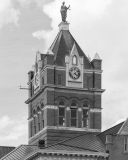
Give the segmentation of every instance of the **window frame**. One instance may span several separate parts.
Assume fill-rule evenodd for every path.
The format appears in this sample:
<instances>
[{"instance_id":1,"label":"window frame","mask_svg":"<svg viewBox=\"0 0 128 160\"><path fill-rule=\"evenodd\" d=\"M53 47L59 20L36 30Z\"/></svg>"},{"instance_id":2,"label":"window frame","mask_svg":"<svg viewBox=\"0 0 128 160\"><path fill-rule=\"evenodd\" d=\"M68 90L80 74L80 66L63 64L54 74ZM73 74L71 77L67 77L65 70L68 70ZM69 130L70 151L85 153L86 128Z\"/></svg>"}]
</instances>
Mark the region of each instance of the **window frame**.
<instances>
[{"instance_id":1,"label":"window frame","mask_svg":"<svg viewBox=\"0 0 128 160\"><path fill-rule=\"evenodd\" d=\"M58 85L62 85L62 74L58 74Z\"/></svg>"},{"instance_id":2,"label":"window frame","mask_svg":"<svg viewBox=\"0 0 128 160\"><path fill-rule=\"evenodd\" d=\"M82 123L82 128L88 128L89 127L89 123L90 117L89 119L90 111L89 113L90 106L88 102L84 102L82 106ZM86 110L87 110L87 117L88 118L84 117L83 113L85 113L83 111ZM88 125L84 126L84 120L86 120L86 124ZM87 106L84 106L84 104L87 104Z\"/></svg>"},{"instance_id":3,"label":"window frame","mask_svg":"<svg viewBox=\"0 0 128 160\"><path fill-rule=\"evenodd\" d=\"M33 122L34 132L34 136L37 132L36 131L36 114L33 118Z\"/></svg>"},{"instance_id":4,"label":"window frame","mask_svg":"<svg viewBox=\"0 0 128 160\"><path fill-rule=\"evenodd\" d=\"M77 61L77 56L75 55L73 55L72 59L72 63L73 65L77 65L78 61L77 63L78 59ZM75 62L74 64L74 60L75 58Z\"/></svg>"},{"instance_id":5,"label":"window frame","mask_svg":"<svg viewBox=\"0 0 128 160\"><path fill-rule=\"evenodd\" d=\"M65 118L66 114L65 105L65 101L64 100L60 100L58 106L58 124L59 126L63 126L64 128L65 124ZM64 108L64 116L60 116L59 114L59 110L60 108ZM60 124L60 118L64 119L63 120L63 125ZM60 105L60 102L64 102L64 105Z\"/></svg>"},{"instance_id":6,"label":"window frame","mask_svg":"<svg viewBox=\"0 0 128 160\"><path fill-rule=\"evenodd\" d=\"M128 136L124 136L124 153L128 153Z\"/></svg>"},{"instance_id":7,"label":"window frame","mask_svg":"<svg viewBox=\"0 0 128 160\"><path fill-rule=\"evenodd\" d=\"M78 102L73 101L71 102L70 111L70 126L73 127L77 127L78 114L77 103ZM72 117L72 110L76 110L76 117ZM75 120L76 125L74 125L76 126L72 125L72 120ZM76 105L75 106L71 104L75 103Z\"/></svg>"},{"instance_id":8,"label":"window frame","mask_svg":"<svg viewBox=\"0 0 128 160\"><path fill-rule=\"evenodd\" d=\"M38 131L42 130L41 129L40 124L40 113L37 114L38 124Z\"/></svg>"},{"instance_id":9,"label":"window frame","mask_svg":"<svg viewBox=\"0 0 128 160\"><path fill-rule=\"evenodd\" d=\"M44 110L42 110L41 112L41 116L42 126L42 130L44 127Z\"/></svg>"}]
</instances>

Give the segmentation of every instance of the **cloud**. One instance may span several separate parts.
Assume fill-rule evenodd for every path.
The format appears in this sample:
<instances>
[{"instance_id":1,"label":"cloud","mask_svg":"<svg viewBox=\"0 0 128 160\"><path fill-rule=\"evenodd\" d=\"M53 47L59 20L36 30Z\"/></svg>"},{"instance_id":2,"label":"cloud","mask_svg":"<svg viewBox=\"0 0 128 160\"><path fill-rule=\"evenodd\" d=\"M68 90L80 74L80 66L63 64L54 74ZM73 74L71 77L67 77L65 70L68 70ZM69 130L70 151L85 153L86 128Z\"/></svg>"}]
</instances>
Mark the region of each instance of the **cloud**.
<instances>
[{"instance_id":1,"label":"cloud","mask_svg":"<svg viewBox=\"0 0 128 160\"><path fill-rule=\"evenodd\" d=\"M20 13L19 9L15 9L11 0L0 0L0 28L4 25L11 23L15 23L13 24L18 25L18 22Z\"/></svg>"},{"instance_id":2,"label":"cloud","mask_svg":"<svg viewBox=\"0 0 128 160\"><path fill-rule=\"evenodd\" d=\"M104 12L106 8L110 3L111 5L111 0L80 0L82 1L77 0L73 1L74 0L65 0L66 4L67 5L71 4L71 11L68 11L68 16L67 20L71 21L72 23L72 31L81 26L84 29L88 22L88 26L93 25L93 21L95 21L97 16L97 18L98 18L103 15ZM32 36L38 39L44 39L46 44L45 52L48 48L49 48L58 31L58 22L62 22L61 21L60 7L63 1L61 0L55 0L55 1L48 3L44 5L39 5L39 7L41 7L45 14L48 15L49 18L51 18L51 24L52 30L48 31L44 30L39 30L32 33ZM81 29L82 32L82 28Z\"/></svg>"},{"instance_id":3,"label":"cloud","mask_svg":"<svg viewBox=\"0 0 128 160\"><path fill-rule=\"evenodd\" d=\"M112 125L113 126L114 126L120 123L125 121L127 119L119 119L117 122Z\"/></svg>"},{"instance_id":4,"label":"cloud","mask_svg":"<svg viewBox=\"0 0 128 160\"><path fill-rule=\"evenodd\" d=\"M27 134L27 122L26 117L19 118L21 119L19 120L12 118L11 118L6 115L7 116L2 116L4 117L0 118L0 141L1 143L4 142L12 140L17 140L22 136Z\"/></svg>"}]
</instances>

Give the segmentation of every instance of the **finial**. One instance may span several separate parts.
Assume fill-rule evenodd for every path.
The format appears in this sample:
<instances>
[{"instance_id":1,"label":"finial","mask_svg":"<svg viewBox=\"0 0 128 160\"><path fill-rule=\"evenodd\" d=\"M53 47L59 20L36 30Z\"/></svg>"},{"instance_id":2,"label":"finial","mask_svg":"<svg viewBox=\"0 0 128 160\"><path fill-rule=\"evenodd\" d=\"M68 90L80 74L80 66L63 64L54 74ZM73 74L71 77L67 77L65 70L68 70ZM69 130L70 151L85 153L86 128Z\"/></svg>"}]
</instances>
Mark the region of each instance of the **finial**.
<instances>
[{"instance_id":1,"label":"finial","mask_svg":"<svg viewBox=\"0 0 128 160\"><path fill-rule=\"evenodd\" d=\"M65 2L63 2L60 10L63 23L64 22L66 22L67 12L67 10L70 10L70 4L67 8L65 5Z\"/></svg>"}]
</instances>

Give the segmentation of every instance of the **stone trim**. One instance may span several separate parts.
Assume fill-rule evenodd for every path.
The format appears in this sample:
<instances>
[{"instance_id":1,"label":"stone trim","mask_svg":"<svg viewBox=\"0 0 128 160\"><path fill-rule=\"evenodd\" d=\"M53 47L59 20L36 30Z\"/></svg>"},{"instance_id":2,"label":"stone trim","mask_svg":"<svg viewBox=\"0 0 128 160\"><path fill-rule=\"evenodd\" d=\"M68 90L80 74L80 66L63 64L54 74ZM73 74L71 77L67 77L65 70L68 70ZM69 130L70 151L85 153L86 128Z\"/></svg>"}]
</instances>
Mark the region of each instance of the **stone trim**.
<instances>
[{"instance_id":1,"label":"stone trim","mask_svg":"<svg viewBox=\"0 0 128 160\"><path fill-rule=\"evenodd\" d=\"M95 73L98 74L102 74L103 70L94 70L84 69L84 73L93 73L91 74Z\"/></svg>"},{"instance_id":2,"label":"stone trim","mask_svg":"<svg viewBox=\"0 0 128 160\"><path fill-rule=\"evenodd\" d=\"M98 112L101 112L101 109L94 108L93 110L91 107L90 112L96 112L94 113Z\"/></svg>"},{"instance_id":3,"label":"stone trim","mask_svg":"<svg viewBox=\"0 0 128 160\"><path fill-rule=\"evenodd\" d=\"M47 69L54 69L54 68L58 70L62 70L66 71L66 67L59 66L51 65L46 65L46 67L45 65L43 69L42 69L40 74L44 74L42 73Z\"/></svg>"},{"instance_id":4,"label":"stone trim","mask_svg":"<svg viewBox=\"0 0 128 160\"><path fill-rule=\"evenodd\" d=\"M62 130L67 130L78 131L82 131L95 132L101 132L101 130L100 129L96 129L84 128L68 127L60 126L47 126L43 129L53 129L57 130L55 129Z\"/></svg>"},{"instance_id":5,"label":"stone trim","mask_svg":"<svg viewBox=\"0 0 128 160\"><path fill-rule=\"evenodd\" d=\"M28 123L29 122L33 120L33 117L32 117L28 119Z\"/></svg>"},{"instance_id":6,"label":"stone trim","mask_svg":"<svg viewBox=\"0 0 128 160\"><path fill-rule=\"evenodd\" d=\"M84 92L80 91L80 88L79 89L78 88L73 88L73 91L72 88L65 88L70 90L68 90L68 93L71 93L74 92L74 90L78 90L77 94L87 94L87 95L94 95L95 94L95 95L101 95L102 93L99 93L100 92L94 91L92 92L92 90L90 90L90 93L88 89L85 89L83 90ZM56 92L64 92L67 93L67 91L62 88L60 88L61 90L56 90L54 88L47 88L45 89L46 91L56 91ZM85 93L86 92L86 93Z\"/></svg>"},{"instance_id":7,"label":"stone trim","mask_svg":"<svg viewBox=\"0 0 128 160\"><path fill-rule=\"evenodd\" d=\"M54 105L46 105L46 107L45 105L43 109L58 109L58 107Z\"/></svg>"},{"instance_id":8,"label":"stone trim","mask_svg":"<svg viewBox=\"0 0 128 160\"><path fill-rule=\"evenodd\" d=\"M86 132L84 131L89 132L99 132L100 134L101 130L102 129L91 129L87 127L85 128L81 128L71 127L57 126L47 126L45 127L40 131L33 136L29 138L29 141L31 141L31 140L39 135L46 130L52 129L57 130L64 130L75 131Z\"/></svg>"}]
</instances>

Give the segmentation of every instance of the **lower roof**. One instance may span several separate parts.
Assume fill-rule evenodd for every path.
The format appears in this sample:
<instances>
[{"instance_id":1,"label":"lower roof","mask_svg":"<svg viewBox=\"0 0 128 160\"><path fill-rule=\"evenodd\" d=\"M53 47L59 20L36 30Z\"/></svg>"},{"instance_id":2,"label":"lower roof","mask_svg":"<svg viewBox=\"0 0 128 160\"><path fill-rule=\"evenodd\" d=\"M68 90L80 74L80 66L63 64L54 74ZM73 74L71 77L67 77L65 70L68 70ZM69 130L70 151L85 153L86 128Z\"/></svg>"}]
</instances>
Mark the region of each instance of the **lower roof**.
<instances>
[{"instance_id":1,"label":"lower roof","mask_svg":"<svg viewBox=\"0 0 128 160\"><path fill-rule=\"evenodd\" d=\"M107 156L104 145L100 142L99 138L93 133L87 133L80 135L66 140L41 149L37 146L33 145L21 145L13 150L13 151L3 157L1 160L16 160L27 159L25 158L38 154L36 153L45 154L51 153L53 154L57 154L57 155L62 153L67 155L71 154L72 155L81 155L85 156L86 155L103 156Z\"/></svg>"},{"instance_id":2,"label":"lower roof","mask_svg":"<svg viewBox=\"0 0 128 160\"><path fill-rule=\"evenodd\" d=\"M0 158L1 158L9 153L16 148L14 147L4 146L0 146Z\"/></svg>"}]
</instances>

